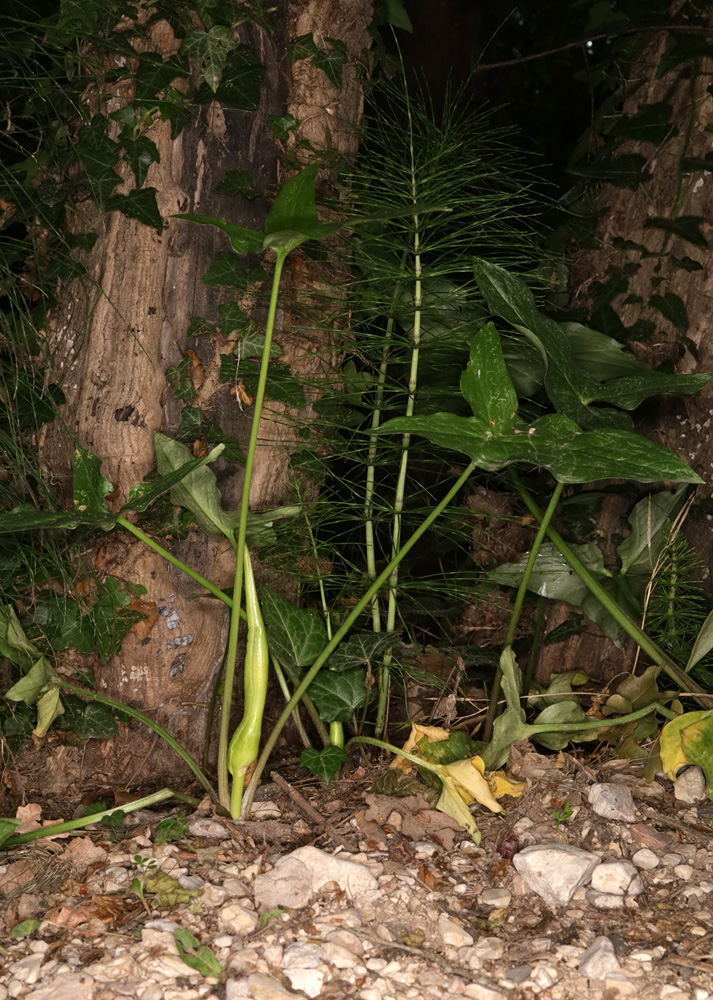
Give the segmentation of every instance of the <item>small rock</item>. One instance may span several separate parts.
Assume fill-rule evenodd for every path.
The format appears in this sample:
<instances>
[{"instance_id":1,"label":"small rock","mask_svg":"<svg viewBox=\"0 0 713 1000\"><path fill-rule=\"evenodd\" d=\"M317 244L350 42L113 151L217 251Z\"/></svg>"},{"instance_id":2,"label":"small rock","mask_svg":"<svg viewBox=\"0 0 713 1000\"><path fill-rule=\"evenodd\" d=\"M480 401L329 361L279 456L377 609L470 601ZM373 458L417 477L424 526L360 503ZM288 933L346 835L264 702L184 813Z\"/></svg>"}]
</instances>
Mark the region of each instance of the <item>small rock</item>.
<instances>
[{"instance_id":1,"label":"small rock","mask_svg":"<svg viewBox=\"0 0 713 1000\"><path fill-rule=\"evenodd\" d=\"M514 856L513 863L517 871L521 874L532 890L551 905L564 906L568 904L577 888L586 883L595 869L600 863L600 859L595 855L570 845L549 844L527 847Z\"/></svg>"},{"instance_id":2,"label":"small rock","mask_svg":"<svg viewBox=\"0 0 713 1000\"><path fill-rule=\"evenodd\" d=\"M331 933L328 936L328 942L336 944L346 949L359 958L363 956L364 950L363 941L355 934L350 931L341 929Z\"/></svg>"},{"instance_id":3,"label":"small rock","mask_svg":"<svg viewBox=\"0 0 713 1000\"><path fill-rule=\"evenodd\" d=\"M466 947L473 945L474 939L463 927L454 921L448 918L445 914L441 914L438 919L437 927L444 944L457 948Z\"/></svg>"},{"instance_id":4,"label":"small rock","mask_svg":"<svg viewBox=\"0 0 713 1000\"><path fill-rule=\"evenodd\" d=\"M619 909L624 906L624 897L618 894L601 892L594 890L588 890L585 894L586 900L597 909L604 910L610 910Z\"/></svg>"},{"instance_id":5,"label":"small rock","mask_svg":"<svg viewBox=\"0 0 713 1000\"><path fill-rule=\"evenodd\" d=\"M671 836L665 833L660 832L644 823L640 823L629 826L629 831L632 835L633 839L647 847L662 850L667 848L671 843Z\"/></svg>"},{"instance_id":6,"label":"small rock","mask_svg":"<svg viewBox=\"0 0 713 1000\"><path fill-rule=\"evenodd\" d=\"M223 906L218 912L218 926L220 931L227 934L243 935L252 933L257 927L259 920L257 913L242 906L238 903L231 903Z\"/></svg>"},{"instance_id":7,"label":"small rock","mask_svg":"<svg viewBox=\"0 0 713 1000\"><path fill-rule=\"evenodd\" d=\"M636 815L632 795L628 787L609 783L597 783L590 786L588 800L591 807L596 814L604 818L632 823L636 821Z\"/></svg>"},{"instance_id":8,"label":"small rock","mask_svg":"<svg viewBox=\"0 0 713 1000\"><path fill-rule=\"evenodd\" d=\"M24 1000L91 1000L94 990L94 981L88 974L63 974L55 977L51 983L39 987L26 995Z\"/></svg>"},{"instance_id":9,"label":"small rock","mask_svg":"<svg viewBox=\"0 0 713 1000\"><path fill-rule=\"evenodd\" d=\"M308 996L313 998L319 996L322 991L322 989L327 971L326 967L321 969L306 968L288 969L284 970L285 974L290 980L293 990L300 990Z\"/></svg>"},{"instance_id":10,"label":"small rock","mask_svg":"<svg viewBox=\"0 0 713 1000\"><path fill-rule=\"evenodd\" d=\"M174 954L178 954L178 950L173 933L145 926L141 932L141 937L142 943L147 950L156 950L163 953Z\"/></svg>"},{"instance_id":11,"label":"small rock","mask_svg":"<svg viewBox=\"0 0 713 1000\"><path fill-rule=\"evenodd\" d=\"M502 958L504 951L504 942L500 939L496 937L481 937L470 951L481 961L495 961Z\"/></svg>"},{"instance_id":12,"label":"small rock","mask_svg":"<svg viewBox=\"0 0 713 1000\"><path fill-rule=\"evenodd\" d=\"M506 978L515 983L522 983L530 977L533 968L528 964L525 964L506 970Z\"/></svg>"},{"instance_id":13,"label":"small rock","mask_svg":"<svg viewBox=\"0 0 713 1000\"><path fill-rule=\"evenodd\" d=\"M249 976L247 982L248 982L249 994L253 1000L288 1000L288 998L295 1000L295 993L289 990L278 981L270 976L255 973Z\"/></svg>"},{"instance_id":14,"label":"small rock","mask_svg":"<svg viewBox=\"0 0 713 1000\"><path fill-rule=\"evenodd\" d=\"M640 848L632 857L632 861L638 869L649 870L654 870L660 863L660 859L654 852L647 848Z\"/></svg>"},{"instance_id":15,"label":"small rock","mask_svg":"<svg viewBox=\"0 0 713 1000\"><path fill-rule=\"evenodd\" d=\"M634 995L639 991L639 986L630 981L626 976L621 973L615 973L606 977L604 985L606 996L612 1000L617 997L626 997Z\"/></svg>"},{"instance_id":16,"label":"small rock","mask_svg":"<svg viewBox=\"0 0 713 1000\"><path fill-rule=\"evenodd\" d=\"M484 890L479 896L478 899L481 904L492 906L499 909L506 909L510 904L512 897L511 893L506 889L497 887Z\"/></svg>"},{"instance_id":17,"label":"small rock","mask_svg":"<svg viewBox=\"0 0 713 1000\"><path fill-rule=\"evenodd\" d=\"M559 977L558 971L552 966L543 964L536 967L531 975L531 980L540 990L544 990L548 989L556 982Z\"/></svg>"},{"instance_id":18,"label":"small rock","mask_svg":"<svg viewBox=\"0 0 713 1000\"><path fill-rule=\"evenodd\" d=\"M188 821L188 828L191 835L197 837L227 839L228 834L224 825L218 820L206 817L194 816Z\"/></svg>"},{"instance_id":19,"label":"small rock","mask_svg":"<svg viewBox=\"0 0 713 1000\"><path fill-rule=\"evenodd\" d=\"M471 982L466 985L463 990L464 995L475 1000L505 1000L506 995L500 991L478 983Z\"/></svg>"},{"instance_id":20,"label":"small rock","mask_svg":"<svg viewBox=\"0 0 713 1000\"><path fill-rule=\"evenodd\" d=\"M676 777L674 784L674 794L676 799L684 804L693 805L706 798L706 781L704 773L699 766L690 766L680 772Z\"/></svg>"},{"instance_id":21,"label":"small rock","mask_svg":"<svg viewBox=\"0 0 713 1000\"><path fill-rule=\"evenodd\" d=\"M634 864L629 861L620 860L600 864L592 874L591 884L593 889L605 893L612 893L623 896L627 894L633 896L641 894L644 890L643 883Z\"/></svg>"},{"instance_id":22,"label":"small rock","mask_svg":"<svg viewBox=\"0 0 713 1000\"><path fill-rule=\"evenodd\" d=\"M31 954L13 963L9 966L8 973L21 983L28 985L34 985L37 981L39 977L40 969L44 959L44 954Z\"/></svg>"},{"instance_id":23,"label":"small rock","mask_svg":"<svg viewBox=\"0 0 713 1000\"><path fill-rule=\"evenodd\" d=\"M685 881L689 881L694 871L693 866L686 864L681 864L674 867L674 874L679 878Z\"/></svg>"},{"instance_id":24,"label":"small rock","mask_svg":"<svg viewBox=\"0 0 713 1000\"><path fill-rule=\"evenodd\" d=\"M350 950L330 941L326 942L322 945L323 960L339 969L350 969L355 967L360 964L360 959Z\"/></svg>"},{"instance_id":25,"label":"small rock","mask_svg":"<svg viewBox=\"0 0 713 1000\"><path fill-rule=\"evenodd\" d=\"M255 901L263 912L285 906L300 908L306 905L316 893L330 882L334 882L352 899L359 893L378 890L378 882L365 866L340 856L336 857L311 846L307 846L298 849L279 860L271 872L256 876L254 883Z\"/></svg>"},{"instance_id":26,"label":"small rock","mask_svg":"<svg viewBox=\"0 0 713 1000\"><path fill-rule=\"evenodd\" d=\"M620 966L611 941L606 936L598 936L591 945L582 955L579 962L579 972L584 976L590 979L604 979L610 974L619 970Z\"/></svg>"},{"instance_id":27,"label":"small rock","mask_svg":"<svg viewBox=\"0 0 713 1000\"><path fill-rule=\"evenodd\" d=\"M218 934L214 939L213 943L216 948L228 948L233 944L234 938L232 935L226 934Z\"/></svg>"}]
</instances>

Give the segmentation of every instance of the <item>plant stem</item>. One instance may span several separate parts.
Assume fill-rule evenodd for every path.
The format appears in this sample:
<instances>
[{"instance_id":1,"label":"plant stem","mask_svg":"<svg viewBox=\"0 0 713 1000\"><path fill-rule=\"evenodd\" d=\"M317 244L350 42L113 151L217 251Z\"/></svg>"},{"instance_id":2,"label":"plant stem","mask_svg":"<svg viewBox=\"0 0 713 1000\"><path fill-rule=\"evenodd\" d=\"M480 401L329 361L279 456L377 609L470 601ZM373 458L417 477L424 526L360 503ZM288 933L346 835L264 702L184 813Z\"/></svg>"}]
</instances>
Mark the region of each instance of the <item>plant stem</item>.
<instances>
[{"instance_id":1,"label":"plant stem","mask_svg":"<svg viewBox=\"0 0 713 1000\"><path fill-rule=\"evenodd\" d=\"M388 579L395 566L399 564L464 485L475 468L475 463L471 462L445 496L436 506L411 536L394 558L373 583L347 617L309 670L296 690L274 726L259 758L244 800L244 815L248 814L263 770L286 721L315 676L381 587Z\"/></svg>"},{"instance_id":2,"label":"plant stem","mask_svg":"<svg viewBox=\"0 0 713 1000\"><path fill-rule=\"evenodd\" d=\"M2 843L2 849L18 846L25 843L92 825L117 812L128 813L152 806L177 795L171 788L164 788L152 794L123 805L114 807L86 816L25 833L12 836Z\"/></svg>"},{"instance_id":3,"label":"plant stem","mask_svg":"<svg viewBox=\"0 0 713 1000\"><path fill-rule=\"evenodd\" d=\"M506 648L512 646L515 637L516 631L527 589L542 543L564 487L564 483L558 482L553 493L544 515L539 516L540 525L530 552L515 599L504 644ZM493 683L489 705L484 728L483 738L487 743L492 739L493 727L496 717L501 685L502 669L498 666Z\"/></svg>"},{"instance_id":4,"label":"plant stem","mask_svg":"<svg viewBox=\"0 0 713 1000\"><path fill-rule=\"evenodd\" d=\"M196 581L197 583L231 608L233 604L232 599L224 592L169 552L143 531L124 517L120 515L117 519L117 523L127 530L167 561L174 565Z\"/></svg>"},{"instance_id":5,"label":"plant stem","mask_svg":"<svg viewBox=\"0 0 713 1000\"><path fill-rule=\"evenodd\" d=\"M230 799L228 769L228 748L230 732L230 721L239 625L239 614L234 611L241 608L241 598L250 491L260 420L264 399L277 306L282 269L289 250L277 249L262 357L256 394L249 442L245 465L238 533L235 545L236 561L233 595L233 613L231 617L225 673L218 756L218 782L220 803L230 809Z\"/></svg>"},{"instance_id":6,"label":"plant stem","mask_svg":"<svg viewBox=\"0 0 713 1000\"><path fill-rule=\"evenodd\" d=\"M527 669L523 681L523 687L522 692L524 696L528 696L532 680L532 677L539 650L544 621L544 617L546 602L546 598L541 596L538 602L538 607L534 633L528 659Z\"/></svg>"},{"instance_id":7,"label":"plant stem","mask_svg":"<svg viewBox=\"0 0 713 1000\"><path fill-rule=\"evenodd\" d=\"M106 705L143 723L168 743L184 761L196 777L204 789L210 794L212 798L216 798L216 793L210 782L194 759L180 744L175 738L156 722L136 709L113 699L100 695L93 691L73 684L59 677L54 683L62 689L91 701Z\"/></svg>"},{"instance_id":8,"label":"plant stem","mask_svg":"<svg viewBox=\"0 0 713 1000\"><path fill-rule=\"evenodd\" d=\"M419 215L413 214L414 293L414 315L411 360L405 417L413 416L417 388L420 351L422 307L422 269L420 247ZM398 552L400 544L411 433L403 433L401 445L401 459L394 502L391 556L392 561ZM389 690L390 668L393 654L389 648L384 654L378 672L378 704L375 728L376 737L381 736L385 727ZM386 632L394 632L397 610L397 589L399 570L397 563L389 579L389 588L386 627ZM406 89L406 105L408 120L412 203L416 205L418 199L411 106Z\"/></svg>"},{"instance_id":9,"label":"plant stem","mask_svg":"<svg viewBox=\"0 0 713 1000\"><path fill-rule=\"evenodd\" d=\"M278 683L282 691L286 702L290 700L291 695L285 675L279 662L272 653L271 660L273 669L277 677ZM304 728L299 712L299 708L297 706L292 714L293 722L305 748L311 748L311 743Z\"/></svg>"},{"instance_id":10,"label":"plant stem","mask_svg":"<svg viewBox=\"0 0 713 1000\"><path fill-rule=\"evenodd\" d=\"M567 544L553 528L548 527L547 536L586 585L629 636L643 649L645 653L685 690L691 691L696 701L704 708L710 708L713 703L713 696L700 686L645 633L639 627L606 592L573 552ZM541 512L524 486L515 470L510 469L510 476L522 500L539 523L542 518Z\"/></svg>"}]
</instances>

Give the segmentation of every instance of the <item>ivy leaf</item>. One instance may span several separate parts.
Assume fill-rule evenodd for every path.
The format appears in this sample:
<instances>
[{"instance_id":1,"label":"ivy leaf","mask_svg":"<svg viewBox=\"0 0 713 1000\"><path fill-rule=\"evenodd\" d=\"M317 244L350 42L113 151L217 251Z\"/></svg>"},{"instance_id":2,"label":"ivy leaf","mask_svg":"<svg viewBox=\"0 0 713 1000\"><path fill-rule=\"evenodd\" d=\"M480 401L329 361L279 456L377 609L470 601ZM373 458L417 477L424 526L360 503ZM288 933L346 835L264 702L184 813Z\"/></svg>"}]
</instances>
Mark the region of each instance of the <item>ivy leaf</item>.
<instances>
[{"instance_id":1,"label":"ivy leaf","mask_svg":"<svg viewBox=\"0 0 713 1000\"><path fill-rule=\"evenodd\" d=\"M644 170L647 160L641 153L630 153L607 159L597 160L593 164L579 165L569 168L569 172L579 176L590 177L602 182L608 182L618 187L630 190L634 190L648 178Z\"/></svg>"},{"instance_id":2,"label":"ivy leaf","mask_svg":"<svg viewBox=\"0 0 713 1000\"><path fill-rule=\"evenodd\" d=\"M230 251L221 251L217 255L213 263L202 279L204 283L233 286L243 291L247 288L248 280L248 274L243 260L237 254Z\"/></svg>"},{"instance_id":3,"label":"ivy leaf","mask_svg":"<svg viewBox=\"0 0 713 1000\"><path fill-rule=\"evenodd\" d=\"M342 642L330 657L328 663L328 668L339 672L366 664L371 664L391 648L399 644L399 633L393 632L376 633L372 632L363 632L350 636L348 640Z\"/></svg>"},{"instance_id":4,"label":"ivy leaf","mask_svg":"<svg viewBox=\"0 0 713 1000\"><path fill-rule=\"evenodd\" d=\"M323 71L333 85L338 89L342 89L342 69L347 59L347 48L344 41L326 36L324 40L329 46L327 50L317 52L313 57L313 64Z\"/></svg>"},{"instance_id":5,"label":"ivy leaf","mask_svg":"<svg viewBox=\"0 0 713 1000\"><path fill-rule=\"evenodd\" d=\"M136 189L141 189L151 164L160 162L160 154L154 142L144 135L140 135L135 139L131 138L131 129L127 127L122 131L121 138L125 157L134 174Z\"/></svg>"},{"instance_id":6,"label":"ivy leaf","mask_svg":"<svg viewBox=\"0 0 713 1000\"><path fill-rule=\"evenodd\" d=\"M208 31L196 30L187 35L182 46L182 52L189 54L195 61L204 80L213 93L217 91L221 81L222 74L230 53L236 46L231 29L223 25L216 25Z\"/></svg>"},{"instance_id":7,"label":"ivy leaf","mask_svg":"<svg viewBox=\"0 0 713 1000\"><path fill-rule=\"evenodd\" d=\"M662 296L656 294L652 294L649 299L649 305L656 309L670 322L678 329L685 332L688 328L689 324L686 307L683 301L679 296L672 292L668 292Z\"/></svg>"},{"instance_id":8,"label":"ivy leaf","mask_svg":"<svg viewBox=\"0 0 713 1000\"><path fill-rule=\"evenodd\" d=\"M328 639L325 625L317 610L306 608L298 609L268 587L260 587L261 605L270 648L278 660L291 669L308 666L314 662L327 644Z\"/></svg>"},{"instance_id":9,"label":"ivy leaf","mask_svg":"<svg viewBox=\"0 0 713 1000\"><path fill-rule=\"evenodd\" d=\"M680 216L675 219L659 217L648 218L644 223L645 227L661 229L691 243L696 246L708 249L708 241L700 228L704 223L704 219L699 216Z\"/></svg>"},{"instance_id":10,"label":"ivy leaf","mask_svg":"<svg viewBox=\"0 0 713 1000\"><path fill-rule=\"evenodd\" d=\"M667 136L675 137L678 133L678 128L670 126L670 121L673 110L672 106L667 100L647 105L640 105L635 116L622 118L614 126L612 130L613 135L624 137L643 142L650 142L658 146Z\"/></svg>"},{"instance_id":11,"label":"ivy leaf","mask_svg":"<svg viewBox=\"0 0 713 1000\"><path fill-rule=\"evenodd\" d=\"M287 49L288 57L291 63L293 63L308 58L312 58L319 53L311 32L298 37L294 42L288 44Z\"/></svg>"},{"instance_id":12,"label":"ivy leaf","mask_svg":"<svg viewBox=\"0 0 713 1000\"><path fill-rule=\"evenodd\" d=\"M296 130L300 125L293 115L289 113L283 116L271 115L267 115L267 119L270 124L275 139L283 141L288 138L290 132Z\"/></svg>"},{"instance_id":13,"label":"ivy leaf","mask_svg":"<svg viewBox=\"0 0 713 1000\"><path fill-rule=\"evenodd\" d=\"M117 194L108 199L104 207L107 212L118 210L128 217L136 219L144 224L152 227L160 233L163 231L163 221L156 200L156 188L149 187L133 191L127 195Z\"/></svg>"},{"instance_id":14,"label":"ivy leaf","mask_svg":"<svg viewBox=\"0 0 713 1000\"><path fill-rule=\"evenodd\" d=\"M261 193L255 185L249 173L243 170L230 170L226 172L223 180L216 185L216 193L227 196L234 196L239 195L244 197L249 200L253 200L259 197Z\"/></svg>"},{"instance_id":15,"label":"ivy leaf","mask_svg":"<svg viewBox=\"0 0 713 1000\"><path fill-rule=\"evenodd\" d=\"M310 684L309 694L319 711L321 717L326 723L337 722L346 723L350 721L357 710L364 707L369 696L365 682L364 668L354 668L343 672L338 672L329 670L320 672Z\"/></svg>"},{"instance_id":16,"label":"ivy leaf","mask_svg":"<svg viewBox=\"0 0 713 1000\"><path fill-rule=\"evenodd\" d=\"M231 301L229 302L220 304L218 308L220 317L219 325L221 333L226 337L231 333L237 330L244 330L251 322L250 318L246 312L240 308L236 302Z\"/></svg>"},{"instance_id":17,"label":"ivy leaf","mask_svg":"<svg viewBox=\"0 0 713 1000\"><path fill-rule=\"evenodd\" d=\"M260 100L262 82L264 77L264 68L253 49L245 45L238 45L232 53L224 70L217 90L214 95L205 87L201 87L196 97L199 103L203 102L207 99L218 99L223 106L244 111L255 110Z\"/></svg>"},{"instance_id":18,"label":"ivy leaf","mask_svg":"<svg viewBox=\"0 0 713 1000\"><path fill-rule=\"evenodd\" d=\"M79 129L76 148L77 156L85 169L87 182L92 196L100 209L104 210L113 192L120 182L116 169L119 158L119 145L106 134L108 122L105 116L98 114L93 116L90 122Z\"/></svg>"},{"instance_id":19,"label":"ivy leaf","mask_svg":"<svg viewBox=\"0 0 713 1000\"><path fill-rule=\"evenodd\" d=\"M273 362L269 367L266 380L265 391L267 398L284 403L292 407L303 407L306 402L304 386L291 372L288 365L278 362ZM253 364L249 364L241 373L246 391L252 396L256 394L258 385L259 373ZM223 368L221 363L221 371L220 378L223 382Z\"/></svg>"},{"instance_id":20,"label":"ivy leaf","mask_svg":"<svg viewBox=\"0 0 713 1000\"><path fill-rule=\"evenodd\" d=\"M173 395L175 399L188 400L194 399L197 395L197 392L191 378L192 365L192 361L191 357L187 355L178 365L172 365L167 368L165 372L166 381L172 386Z\"/></svg>"},{"instance_id":21,"label":"ivy leaf","mask_svg":"<svg viewBox=\"0 0 713 1000\"><path fill-rule=\"evenodd\" d=\"M195 224L214 227L224 231L228 236L233 250L239 254L258 251L262 249L263 235L254 230L235 224L227 222L221 218L190 213L188 214L177 214L173 217L191 222Z\"/></svg>"},{"instance_id":22,"label":"ivy leaf","mask_svg":"<svg viewBox=\"0 0 713 1000\"><path fill-rule=\"evenodd\" d=\"M140 53L135 52L133 57L139 59L139 65L135 79L135 100L141 102L153 102L159 93L163 92L176 77L187 77L187 70L174 57L164 61L160 55L152 52Z\"/></svg>"},{"instance_id":23,"label":"ivy leaf","mask_svg":"<svg viewBox=\"0 0 713 1000\"><path fill-rule=\"evenodd\" d=\"M333 745L326 747L320 752L313 748L307 748L302 751L299 762L300 766L308 768L311 773L328 785L338 772L343 764L348 760L348 756L344 749L338 746Z\"/></svg>"}]
</instances>

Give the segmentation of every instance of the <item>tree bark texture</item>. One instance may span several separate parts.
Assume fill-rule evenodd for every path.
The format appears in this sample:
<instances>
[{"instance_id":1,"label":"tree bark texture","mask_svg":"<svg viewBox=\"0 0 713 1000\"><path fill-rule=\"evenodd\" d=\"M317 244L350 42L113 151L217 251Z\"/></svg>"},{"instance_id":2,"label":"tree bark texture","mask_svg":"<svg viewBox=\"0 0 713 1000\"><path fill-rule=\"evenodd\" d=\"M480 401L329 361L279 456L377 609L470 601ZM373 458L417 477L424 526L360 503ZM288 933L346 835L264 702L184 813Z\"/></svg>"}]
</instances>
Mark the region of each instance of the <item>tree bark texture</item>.
<instances>
[{"instance_id":1,"label":"tree bark texture","mask_svg":"<svg viewBox=\"0 0 713 1000\"><path fill-rule=\"evenodd\" d=\"M194 118L174 140L168 124L156 119L148 134L160 151L160 162L152 165L145 184L155 188L164 226L162 234L114 211L97 222L98 241L85 259L89 280L77 281L54 315L50 332L67 401L63 409L64 431L52 424L43 435L43 458L66 502L71 503L71 451L77 443L97 454L115 488L110 504L116 508L126 501L129 489L155 467L154 431L173 435L181 420L182 403L174 398L164 375L167 366L180 363L190 349L197 398L191 402L228 433L246 443L252 418L251 406L240 407L234 387L218 382L219 356L233 345L221 335L187 340L188 323L195 314L218 323L218 305L233 298L232 290L201 281L218 251L229 249L222 232L171 218L177 213L199 213L260 229L278 187L288 176L282 161L287 150L275 142L267 116L292 112L299 123L289 146L306 137L320 150L330 143L344 156L354 155L363 94L357 68L369 43L370 0L294 0L276 7L274 36L249 23L239 28L240 41L252 45L266 69L259 104L252 112L229 111L216 102L196 108ZM95 663L99 691L141 708L172 732L191 752L198 752L204 738L205 710L227 638L227 609L216 600L192 599L197 585L130 536L115 531L94 552L96 572L145 586L148 618L128 634L121 651L105 665ZM256 508L278 505L287 491L285 477L292 431L289 414L274 404L263 418L250 504ZM296 375L325 370L324 333L309 326L301 309L298 333L293 337L296 267L289 269L275 336ZM232 559L225 542L193 532L185 541L164 543L173 553L219 586L232 586ZM344 40L348 54L341 91L309 59L290 64L285 51L288 41L307 33ZM124 776L151 745L152 737L142 729L101 748L109 769ZM265 198L224 197L214 190L228 170L246 170ZM240 506L242 468L220 461L215 464L226 510ZM159 744L136 779L173 772L177 758ZM167 57L181 46L165 21L152 26L151 48ZM266 312L254 295L239 302L261 329ZM299 269L300 286L309 288L312 277L307 267ZM118 88L116 107L128 96ZM328 266L318 280L330 280ZM111 99L104 113L114 110Z\"/></svg>"},{"instance_id":2,"label":"tree bark texture","mask_svg":"<svg viewBox=\"0 0 713 1000\"><path fill-rule=\"evenodd\" d=\"M689 66L680 64L656 78L667 43L667 33L656 33L632 65L622 116L631 118L661 101L673 106L665 137L650 141L621 139L614 155L637 153L644 156L646 179L633 190L604 183L599 198L600 221L596 248L581 251L571 263L575 302L596 313L597 297L614 276L627 278L610 304L626 328L643 319L652 323L652 333L644 340L630 334L630 345L637 355L655 365L670 361L678 373L713 372L713 340L709 334L713 315L713 260L709 249L713 235L713 174L700 164L710 149L709 125L713 103L709 87L713 65L709 58L699 58ZM711 405L713 390L710 383L698 396L665 397L643 409L636 428L686 459L705 481L684 531L702 562L706 586L711 596L710 562L713 545L710 505L713 464L713 439L711 435ZM619 651L590 623L587 633L542 650L536 671L539 678L577 667L596 677L609 677L633 666L633 649ZM701 236L694 242L669 229L660 228L657 219L679 221L691 217ZM548 628L558 624L568 613L567 605L549 610ZM675 300L665 298L670 293L679 298L685 308L684 316L668 308Z\"/></svg>"}]
</instances>

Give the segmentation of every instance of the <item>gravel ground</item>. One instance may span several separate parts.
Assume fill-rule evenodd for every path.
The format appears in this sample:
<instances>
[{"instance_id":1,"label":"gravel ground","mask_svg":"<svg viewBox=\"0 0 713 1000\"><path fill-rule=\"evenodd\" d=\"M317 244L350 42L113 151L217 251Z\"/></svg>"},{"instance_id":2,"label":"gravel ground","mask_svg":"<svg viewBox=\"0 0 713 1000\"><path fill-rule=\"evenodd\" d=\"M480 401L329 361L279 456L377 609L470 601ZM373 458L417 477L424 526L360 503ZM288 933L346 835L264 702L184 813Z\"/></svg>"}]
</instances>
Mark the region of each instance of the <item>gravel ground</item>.
<instances>
[{"instance_id":1,"label":"gravel ground","mask_svg":"<svg viewBox=\"0 0 713 1000\"><path fill-rule=\"evenodd\" d=\"M3 935L0 956L0 996L36 1000L170 1000L310 997L364 1000L519 1000L526 997L604 1000L634 996L639 1000L704 1000L713 994L713 804L706 799L699 770L692 767L673 784L661 778L648 785L629 761L592 766L566 754L542 756L521 744L510 757L511 773L529 785L523 797L504 799L505 815L476 810L483 841L477 846L418 793L399 798L368 791L373 774L360 771L326 789L318 784L266 784L251 822L236 825L213 815L207 805L187 819L187 832L176 842L156 844L155 824L175 812L130 814L119 839L108 840L105 827L8 853L0 861Z\"/></svg>"}]
</instances>

